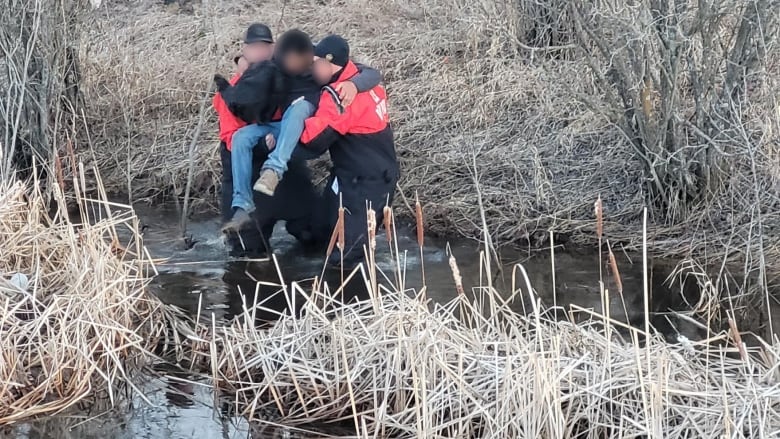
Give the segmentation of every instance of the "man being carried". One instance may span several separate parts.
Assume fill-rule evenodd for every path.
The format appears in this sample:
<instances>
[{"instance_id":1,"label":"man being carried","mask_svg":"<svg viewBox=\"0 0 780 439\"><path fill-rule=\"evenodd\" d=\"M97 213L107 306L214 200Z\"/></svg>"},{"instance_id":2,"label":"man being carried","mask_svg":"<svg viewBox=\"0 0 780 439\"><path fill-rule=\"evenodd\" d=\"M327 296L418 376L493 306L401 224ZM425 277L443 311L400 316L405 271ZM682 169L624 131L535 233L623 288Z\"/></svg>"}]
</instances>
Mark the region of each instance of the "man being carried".
<instances>
[{"instance_id":1,"label":"man being carried","mask_svg":"<svg viewBox=\"0 0 780 439\"><path fill-rule=\"evenodd\" d=\"M263 166L260 177L256 183L254 189L269 196L273 195L280 180L287 169L287 165L298 142L306 119L314 113L319 94L320 87L310 74L313 55L313 46L307 34L297 30L291 30L281 36L272 63L281 71L286 92L281 104L283 114L281 122L269 122L261 120L240 129L232 137L232 166L234 186L232 206L235 210L233 217L223 229L237 229L251 220L250 214L255 208L252 196L251 181L251 159L253 149L262 139L266 140L267 147L272 150ZM229 102L237 103L258 92L258 82L243 84L240 79L233 87L227 88L221 85L220 90ZM370 89L381 82L381 75L378 71L364 67L362 73L354 75L350 80L356 91ZM268 104L274 102L274 97L270 97L263 102L264 110L251 112L257 116L268 115ZM274 68L265 63L261 66L251 67L249 71ZM279 89L276 85L265 86L266 92L274 93ZM268 75L268 82L277 81L272 75Z\"/></svg>"},{"instance_id":2,"label":"man being carried","mask_svg":"<svg viewBox=\"0 0 780 439\"><path fill-rule=\"evenodd\" d=\"M343 260L345 265L355 265L362 257L367 235L367 206L376 210L377 224L382 224L384 207L392 202L395 186L399 178L400 173L387 111L386 93L382 86L378 85L365 92L358 93L351 104L346 108L335 89L341 84L352 79L359 72L356 66L349 58L349 47L347 42L339 36L331 35L322 40L315 48L314 75L318 82L329 85L323 88L315 115L306 120L301 140L304 147L315 153L323 153L329 149L333 165L329 182L325 190L327 220L319 234L328 234L336 224L338 208L342 202L347 214L345 218L345 248L342 254L334 253L329 263L337 265Z\"/></svg>"}]
</instances>

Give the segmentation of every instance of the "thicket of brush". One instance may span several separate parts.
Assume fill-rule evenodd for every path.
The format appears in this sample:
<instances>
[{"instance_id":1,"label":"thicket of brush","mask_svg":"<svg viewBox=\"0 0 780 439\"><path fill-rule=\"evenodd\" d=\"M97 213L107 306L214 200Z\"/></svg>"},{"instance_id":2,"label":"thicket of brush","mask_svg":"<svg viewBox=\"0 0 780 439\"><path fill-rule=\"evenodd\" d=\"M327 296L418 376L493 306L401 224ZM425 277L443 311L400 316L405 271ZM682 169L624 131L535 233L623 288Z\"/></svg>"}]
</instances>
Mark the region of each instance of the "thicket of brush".
<instances>
[{"instance_id":1,"label":"thicket of brush","mask_svg":"<svg viewBox=\"0 0 780 439\"><path fill-rule=\"evenodd\" d=\"M780 119L777 95L780 60L777 37L780 3L776 0L602 2L460 0L396 1L354 1L184 2L188 8L170 8L152 0L107 3L95 12L97 19L82 50L87 121L93 132L94 156L112 190L131 193L136 199L184 193L191 140L196 137L193 188L203 202L215 203L219 171L214 116L204 101L213 71L228 73L244 27L253 20L269 23L276 33L297 26L317 37L336 31L350 39L357 59L379 67L385 74L403 170L401 189L410 197L418 188L430 217L431 232L477 236L480 228L476 186L480 186L489 229L498 243L530 241L542 245L551 229L581 242L592 242L592 234L577 233L587 226L592 200L601 195L614 223L611 227L622 241L636 244L642 206L649 206L656 251L682 252L710 247L753 259L760 251L777 256L778 246L759 237L777 235ZM198 130L201 110L205 111L206 124Z\"/></svg>"},{"instance_id":2,"label":"thicket of brush","mask_svg":"<svg viewBox=\"0 0 780 439\"><path fill-rule=\"evenodd\" d=\"M120 245L116 230L127 229L137 238L138 222L130 209L109 216L104 203L80 201L82 223L73 223L65 216L64 201L60 198L60 209L51 213L47 199L39 191L39 186L1 182L0 187L0 384L0 425L40 416L54 414L73 407L87 408L90 402L103 398L112 402L129 386L136 371L152 359L151 352L166 334L168 317L161 302L144 291L147 281L140 262L147 259L138 239Z\"/></svg>"},{"instance_id":3,"label":"thicket of brush","mask_svg":"<svg viewBox=\"0 0 780 439\"><path fill-rule=\"evenodd\" d=\"M80 92L81 73L78 66L81 27L89 8L87 0L3 0L0 4L0 97L0 181L10 181L20 170L25 176L32 172L35 160L39 165L52 163L55 151L70 143L77 125L82 127ZM34 169L40 173L46 170L42 165Z\"/></svg>"}]
</instances>

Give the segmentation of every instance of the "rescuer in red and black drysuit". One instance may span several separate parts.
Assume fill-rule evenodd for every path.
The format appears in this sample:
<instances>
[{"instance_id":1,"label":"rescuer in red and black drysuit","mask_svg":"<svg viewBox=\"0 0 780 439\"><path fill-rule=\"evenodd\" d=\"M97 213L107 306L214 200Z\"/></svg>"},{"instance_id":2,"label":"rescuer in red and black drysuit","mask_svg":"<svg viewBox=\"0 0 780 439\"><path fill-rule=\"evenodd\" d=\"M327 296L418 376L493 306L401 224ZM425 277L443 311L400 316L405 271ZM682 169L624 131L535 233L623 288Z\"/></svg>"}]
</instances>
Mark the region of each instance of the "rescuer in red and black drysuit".
<instances>
[{"instance_id":1,"label":"rescuer in red and black drysuit","mask_svg":"<svg viewBox=\"0 0 780 439\"><path fill-rule=\"evenodd\" d=\"M319 154L329 151L332 162L331 174L323 195L325 206L321 213L324 219L318 228L320 236L329 235L336 223L340 199L345 209L345 248L343 257L345 267L357 264L364 255L363 247L367 237L367 205L376 211L377 224L382 224L384 207L392 203L395 187L400 175L399 166L395 151L392 128L389 124L385 89L379 85L365 92L358 93L349 106L343 106L336 89L340 83L347 81L358 73L358 68L349 58L349 45L341 36L331 35L319 42L315 48L314 76L320 84L329 84L323 88L316 113L306 121L300 144L311 153ZM343 260L339 252L334 252L329 263L337 265Z\"/></svg>"}]
</instances>

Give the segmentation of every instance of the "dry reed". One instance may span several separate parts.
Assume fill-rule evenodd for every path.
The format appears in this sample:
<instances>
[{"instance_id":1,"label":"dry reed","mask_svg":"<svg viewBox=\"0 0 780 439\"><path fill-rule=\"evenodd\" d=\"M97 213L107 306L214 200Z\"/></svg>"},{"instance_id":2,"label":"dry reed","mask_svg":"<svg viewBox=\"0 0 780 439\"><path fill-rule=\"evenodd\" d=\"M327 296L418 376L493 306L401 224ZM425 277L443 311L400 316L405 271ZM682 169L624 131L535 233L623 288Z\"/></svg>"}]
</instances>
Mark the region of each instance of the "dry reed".
<instances>
[{"instance_id":1,"label":"dry reed","mask_svg":"<svg viewBox=\"0 0 780 439\"><path fill-rule=\"evenodd\" d=\"M0 425L65 411L81 401L106 398L113 404L119 396L118 390L133 386L131 379L138 368L152 359L150 351L166 339L168 316L160 301L144 293L147 279L143 273L145 256L138 235L138 222L131 209L96 200L80 202L84 223L73 223L67 218L63 198L59 195L60 208L51 215L37 185L6 182L0 184L0 358ZM121 245L117 233L128 230L132 238Z\"/></svg>"},{"instance_id":2,"label":"dry reed","mask_svg":"<svg viewBox=\"0 0 780 439\"><path fill-rule=\"evenodd\" d=\"M249 322L256 311L251 304L230 326L213 328L211 356L215 381L250 421L300 425L317 422L352 424L360 437L625 437L770 438L780 434L780 393L774 368L780 359L780 349L776 345L744 346L736 335L718 334L705 341L671 345L634 327L619 333L604 317L591 313L592 318L578 323L550 320L542 307L535 305L532 314L519 316L510 306L522 296L536 304L538 299L524 276L517 291L505 296L490 288L475 288L471 297L460 293L451 303L431 304L405 293L381 287L381 299L348 306L334 299L327 287L311 294L293 282L293 291L308 297L301 317L284 315L268 329L259 329ZM366 287L372 289L372 281L364 275Z\"/></svg>"}]
</instances>

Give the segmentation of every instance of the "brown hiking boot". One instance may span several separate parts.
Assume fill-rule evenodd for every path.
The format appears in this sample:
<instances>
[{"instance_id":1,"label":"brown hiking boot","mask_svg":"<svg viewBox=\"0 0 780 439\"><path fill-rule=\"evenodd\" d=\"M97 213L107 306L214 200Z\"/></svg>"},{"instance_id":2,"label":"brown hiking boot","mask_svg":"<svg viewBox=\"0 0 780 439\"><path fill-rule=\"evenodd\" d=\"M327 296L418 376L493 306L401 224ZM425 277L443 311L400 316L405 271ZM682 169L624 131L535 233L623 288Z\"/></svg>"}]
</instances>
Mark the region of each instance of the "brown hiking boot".
<instances>
[{"instance_id":1,"label":"brown hiking boot","mask_svg":"<svg viewBox=\"0 0 780 439\"><path fill-rule=\"evenodd\" d=\"M231 219L222 227L222 232L227 233L231 231L237 232L246 224L250 223L252 219L248 212L241 208L237 208Z\"/></svg>"},{"instance_id":2,"label":"brown hiking boot","mask_svg":"<svg viewBox=\"0 0 780 439\"><path fill-rule=\"evenodd\" d=\"M273 196L276 188L279 182L279 178L278 174L274 171L270 169L264 169L261 173L253 188L256 191L264 194L269 196Z\"/></svg>"}]
</instances>

